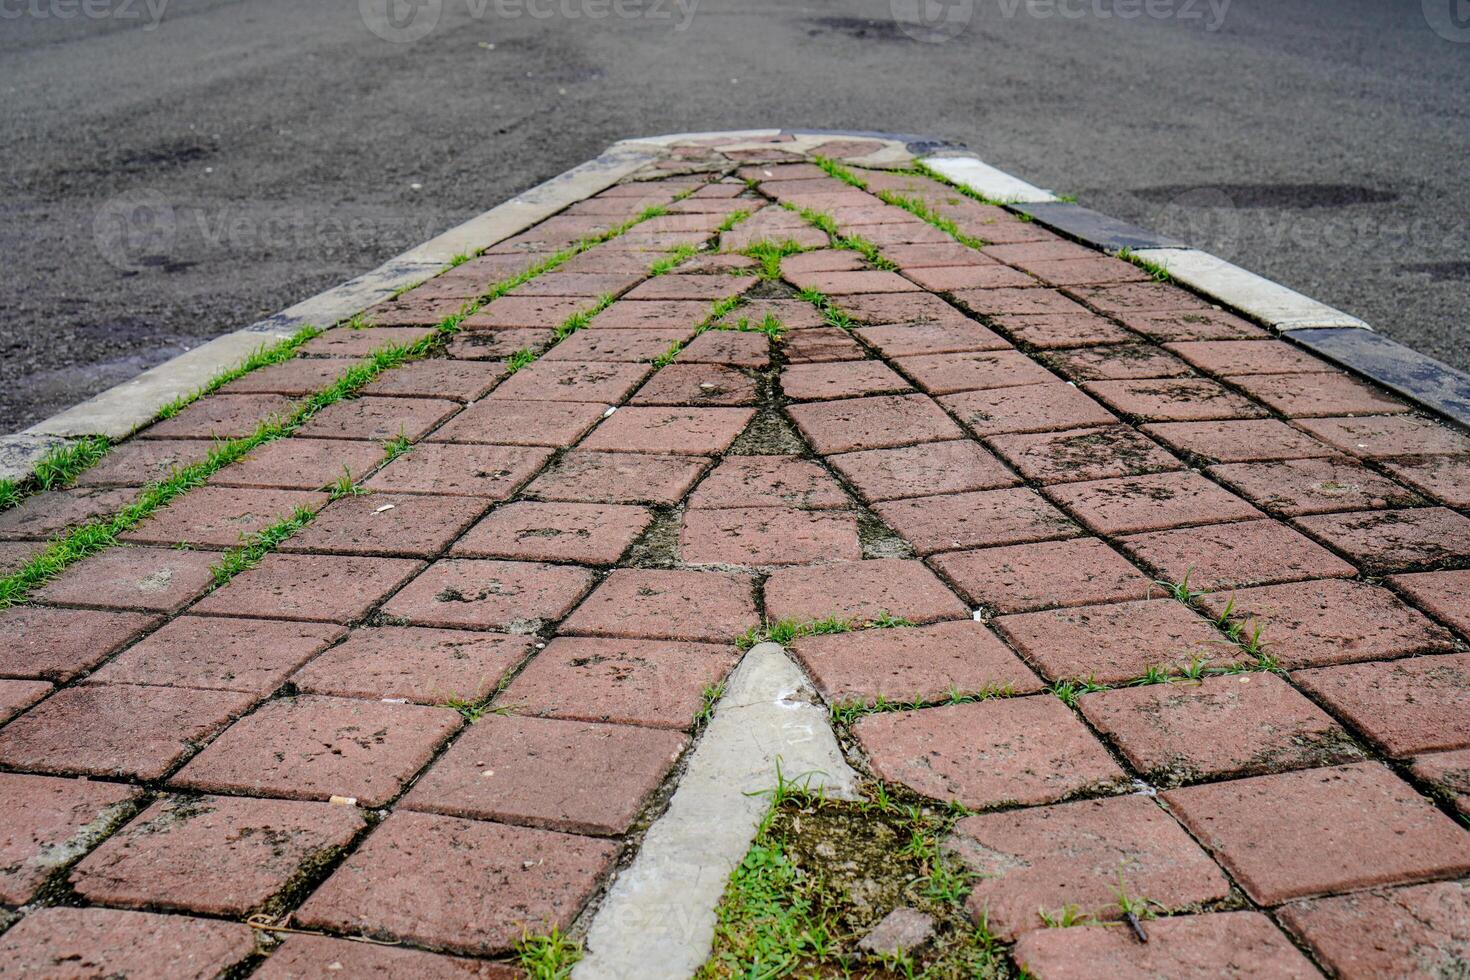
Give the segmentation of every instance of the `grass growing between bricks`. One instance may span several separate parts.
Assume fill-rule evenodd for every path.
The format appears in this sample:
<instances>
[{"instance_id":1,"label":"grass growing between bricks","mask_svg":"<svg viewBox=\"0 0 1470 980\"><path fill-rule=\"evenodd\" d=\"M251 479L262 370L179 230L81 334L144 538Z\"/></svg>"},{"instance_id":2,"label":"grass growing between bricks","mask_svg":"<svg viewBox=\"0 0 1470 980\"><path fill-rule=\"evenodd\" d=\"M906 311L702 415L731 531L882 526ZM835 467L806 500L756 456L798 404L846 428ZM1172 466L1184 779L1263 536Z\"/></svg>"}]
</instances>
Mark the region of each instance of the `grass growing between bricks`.
<instances>
[{"instance_id":1,"label":"grass growing between bricks","mask_svg":"<svg viewBox=\"0 0 1470 980\"><path fill-rule=\"evenodd\" d=\"M25 479L18 481L7 479L0 480L0 512L15 507L31 494L70 486L78 476L102 459L111 447L111 441L103 436L89 436L56 446L45 454L37 463L32 473Z\"/></svg>"},{"instance_id":2,"label":"grass growing between bricks","mask_svg":"<svg viewBox=\"0 0 1470 980\"><path fill-rule=\"evenodd\" d=\"M815 157L814 162L831 176L859 189L872 193L885 203L905 210L971 248L979 249L989 244L983 240L963 233L954 222L935 211L923 200L889 191L871 191L862 179L836 162L827 158ZM918 170L896 171L939 179L932 175ZM944 181L945 185L953 187L948 181Z\"/></svg>"}]
</instances>

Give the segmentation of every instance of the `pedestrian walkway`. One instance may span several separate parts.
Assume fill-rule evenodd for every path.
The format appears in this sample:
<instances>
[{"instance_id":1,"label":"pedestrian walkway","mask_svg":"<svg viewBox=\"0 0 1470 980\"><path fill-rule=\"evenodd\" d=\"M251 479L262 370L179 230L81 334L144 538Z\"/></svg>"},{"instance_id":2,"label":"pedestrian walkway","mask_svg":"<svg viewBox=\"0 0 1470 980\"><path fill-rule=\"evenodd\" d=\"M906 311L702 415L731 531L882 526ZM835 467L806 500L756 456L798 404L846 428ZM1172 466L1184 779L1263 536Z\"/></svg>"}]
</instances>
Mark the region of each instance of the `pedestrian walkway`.
<instances>
[{"instance_id":1,"label":"pedestrian walkway","mask_svg":"<svg viewBox=\"0 0 1470 980\"><path fill-rule=\"evenodd\" d=\"M864 165L884 144L841 137L794 153L782 136L675 144L666 159L339 326L291 342L279 356L114 447L66 488L34 493L0 516L0 813L0 976L557 976L569 969L609 884L663 810L742 653L764 638L782 643L811 678L870 797L920 801L951 815L942 845L962 869L955 913L984 930L992 969L1052 976L1451 976L1470 956L1470 436L1133 262L1093 250L912 167ZM894 962L859 950L857 932L785 965L796 976L844 962L856 976ZM725 929L707 975L744 975ZM895 909L872 907L863 934ZM822 806L794 791L792 811Z\"/></svg>"}]
</instances>

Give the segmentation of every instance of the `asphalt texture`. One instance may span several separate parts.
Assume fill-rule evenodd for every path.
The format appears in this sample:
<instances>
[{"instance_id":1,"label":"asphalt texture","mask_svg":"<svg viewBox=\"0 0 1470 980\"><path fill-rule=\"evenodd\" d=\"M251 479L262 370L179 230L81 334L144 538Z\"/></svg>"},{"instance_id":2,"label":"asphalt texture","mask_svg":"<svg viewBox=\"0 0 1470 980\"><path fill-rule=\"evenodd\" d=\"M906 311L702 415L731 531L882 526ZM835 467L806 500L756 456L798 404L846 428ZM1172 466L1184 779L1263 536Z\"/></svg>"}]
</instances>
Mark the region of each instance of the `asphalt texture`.
<instances>
[{"instance_id":1,"label":"asphalt texture","mask_svg":"<svg viewBox=\"0 0 1470 980\"><path fill-rule=\"evenodd\" d=\"M1199 245L1365 319L1390 336L1465 369L1470 358L1470 27L1461 0L952 0L785 3L689 0L0 0L0 432L19 429L188 348L338 283L632 135L777 126L918 133L962 143L993 164L1098 209Z\"/></svg>"}]
</instances>

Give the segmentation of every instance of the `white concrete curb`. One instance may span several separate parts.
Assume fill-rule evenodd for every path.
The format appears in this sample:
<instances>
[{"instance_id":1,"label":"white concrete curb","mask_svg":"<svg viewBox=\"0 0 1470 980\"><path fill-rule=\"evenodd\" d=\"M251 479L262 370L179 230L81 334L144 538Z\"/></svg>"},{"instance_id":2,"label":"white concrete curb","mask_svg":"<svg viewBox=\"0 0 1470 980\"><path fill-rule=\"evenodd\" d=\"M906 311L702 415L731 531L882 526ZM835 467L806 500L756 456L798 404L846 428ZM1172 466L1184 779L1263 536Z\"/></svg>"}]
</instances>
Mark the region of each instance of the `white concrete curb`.
<instances>
[{"instance_id":1,"label":"white concrete curb","mask_svg":"<svg viewBox=\"0 0 1470 980\"><path fill-rule=\"evenodd\" d=\"M994 201L1005 203L1043 203L1060 201L1056 195L997 169L972 156L931 156L922 159L925 165L957 184L968 188Z\"/></svg>"}]
</instances>

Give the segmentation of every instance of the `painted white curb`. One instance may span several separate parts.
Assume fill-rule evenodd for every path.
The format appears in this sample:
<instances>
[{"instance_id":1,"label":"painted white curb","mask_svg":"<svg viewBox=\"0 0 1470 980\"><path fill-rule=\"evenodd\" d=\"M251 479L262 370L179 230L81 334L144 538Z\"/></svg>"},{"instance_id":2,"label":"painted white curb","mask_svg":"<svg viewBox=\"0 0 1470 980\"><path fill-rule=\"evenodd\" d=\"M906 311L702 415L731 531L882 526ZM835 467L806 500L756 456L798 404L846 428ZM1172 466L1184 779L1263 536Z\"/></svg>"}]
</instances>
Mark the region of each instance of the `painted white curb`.
<instances>
[{"instance_id":1,"label":"painted white curb","mask_svg":"<svg viewBox=\"0 0 1470 980\"><path fill-rule=\"evenodd\" d=\"M68 440L59 437L35 434L20 433L14 435L0 436L0 479L18 482L28 477L42 458L51 450Z\"/></svg>"},{"instance_id":2,"label":"painted white curb","mask_svg":"<svg viewBox=\"0 0 1470 980\"><path fill-rule=\"evenodd\" d=\"M1004 203L1043 203L1060 201L1052 192L1037 187L991 166L972 156L930 156L922 159L925 165L957 184L964 186L992 200Z\"/></svg>"},{"instance_id":3,"label":"painted white curb","mask_svg":"<svg viewBox=\"0 0 1470 980\"><path fill-rule=\"evenodd\" d=\"M1192 249L1144 249L1134 253L1139 257L1162 267L1176 280L1279 331L1329 327L1370 329L1366 322L1203 251Z\"/></svg>"},{"instance_id":4,"label":"painted white curb","mask_svg":"<svg viewBox=\"0 0 1470 980\"><path fill-rule=\"evenodd\" d=\"M592 922L587 939L588 955L573 969L572 980L687 980L709 956L713 941L717 908L731 871L743 860L770 802L762 793L774 787L778 763L785 778L840 799L857 799L859 777L844 760L824 710L807 680L778 644L763 643L748 652L728 680L727 687L665 813L650 828L632 865L618 875Z\"/></svg>"}]
</instances>

